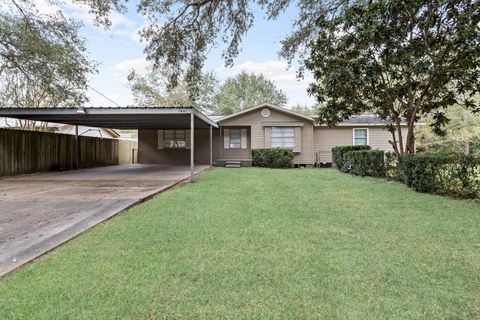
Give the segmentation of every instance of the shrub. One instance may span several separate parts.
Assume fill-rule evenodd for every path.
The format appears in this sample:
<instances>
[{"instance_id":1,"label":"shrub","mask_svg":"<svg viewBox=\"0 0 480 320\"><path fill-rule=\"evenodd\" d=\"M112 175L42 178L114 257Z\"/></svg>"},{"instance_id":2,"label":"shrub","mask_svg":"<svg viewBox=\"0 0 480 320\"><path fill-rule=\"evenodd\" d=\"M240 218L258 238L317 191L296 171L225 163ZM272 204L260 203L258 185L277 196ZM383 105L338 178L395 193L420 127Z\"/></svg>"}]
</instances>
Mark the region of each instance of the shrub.
<instances>
[{"instance_id":1,"label":"shrub","mask_svg":"<svg viewBox=\"0 0 480 320\"><path fill-rule=\"evenodd\" d=\"M480 197L480 158L469 156L454 154L450 155L440 154L417 154L403 157L400 161L399 166L403 182L417 191L436 194L447 195L463 198L476 198Z\"/></svg>"},{"instance_id":2,"label":"shrub","mask_svg":"<svg viewBox=\"0 0 480 320\"><path fill-rule=\"evenodd\" d=\"M291 149L279 148L266 148L262 149L252 149L252 162L253 166L261 167L274 168L289 168L293 167L293 162L294 154Z\"/></svg>"},{"instance_id":3,"label":"shrub","mask_svg":"<svg viewBox=\"0 0 480 320\"><path fill-rule=\"evenodd\" d=\"M355 146L351 145L349 146L339 146L332 148L332 159L333 165L338 168L337 169L345 172L349 172L349 164L345 162L345 158L344 157L345 153L353 151L365 150L369 150L372 148L369 146L364 145L360 146Z\"/></svg>"},{"instance_id":4,"label":"shrub","mask_svg":"<svg viewBox=\"0 0 480 320\"><path fill-rule=\"evenodd\" d=\"M348 164L349 168L349 172L352 174L363 176L384 177L386 172L385 161L384 162L385 154L383 150L360 150L358 151L349 151L344 154L344 163Z\"/></svg>"}]
</instances>

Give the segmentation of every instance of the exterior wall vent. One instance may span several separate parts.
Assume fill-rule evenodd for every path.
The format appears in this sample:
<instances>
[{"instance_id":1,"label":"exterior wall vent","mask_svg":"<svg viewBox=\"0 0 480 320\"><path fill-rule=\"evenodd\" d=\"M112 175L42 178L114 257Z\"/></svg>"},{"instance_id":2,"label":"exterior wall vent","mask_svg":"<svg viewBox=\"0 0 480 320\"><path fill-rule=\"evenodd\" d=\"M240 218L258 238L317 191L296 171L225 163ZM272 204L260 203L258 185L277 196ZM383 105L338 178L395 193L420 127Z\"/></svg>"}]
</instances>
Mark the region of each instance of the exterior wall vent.
<instances>
[{"instance_id":1,"label":"exterior wall vent","mask_svg":"<svg viewBox=\"0 0 480 320\"><path fill-rule=\"evenodd\" d=\"M270 116L270 110L267 108L263 108L261 111L261 113L262 117L266 118Z\"/></svg>"}]
</instances>

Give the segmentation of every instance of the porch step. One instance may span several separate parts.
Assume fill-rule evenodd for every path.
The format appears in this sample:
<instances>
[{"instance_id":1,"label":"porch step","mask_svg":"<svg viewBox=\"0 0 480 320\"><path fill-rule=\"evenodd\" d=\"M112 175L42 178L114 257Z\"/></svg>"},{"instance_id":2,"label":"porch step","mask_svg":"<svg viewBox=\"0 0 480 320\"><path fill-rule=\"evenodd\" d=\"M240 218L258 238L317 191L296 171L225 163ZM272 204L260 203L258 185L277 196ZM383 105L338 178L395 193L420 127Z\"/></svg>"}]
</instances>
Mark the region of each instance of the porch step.
<instances>
[{"instance_id":1,"label":"porch step","mask_svg":"<svg viewBox=\"0 0 480 320\"><path fill-rule=\"evenodd\" d=\"M228 168L240 168L241 166L241 161L230 160L226 160L228 161L225 161L225 167Z\"/></svg>"}]
</instances>

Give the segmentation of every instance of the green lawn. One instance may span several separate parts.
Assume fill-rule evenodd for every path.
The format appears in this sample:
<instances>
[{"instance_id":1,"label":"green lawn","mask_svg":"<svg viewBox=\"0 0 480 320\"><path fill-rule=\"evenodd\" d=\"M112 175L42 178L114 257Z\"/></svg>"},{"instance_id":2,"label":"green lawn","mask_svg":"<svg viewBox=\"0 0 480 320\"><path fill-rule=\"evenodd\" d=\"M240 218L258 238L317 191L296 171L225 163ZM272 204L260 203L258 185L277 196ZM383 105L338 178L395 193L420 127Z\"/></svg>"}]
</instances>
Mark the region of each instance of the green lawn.
<instances>
[{"instance_id":1,"label":"green lawn","mask_svg":"<svg viewBox=\"0 0 480 320\"><path fill-rule=\"evenodd\" d=\"M20 318L29 319L89 319L120 318L143 319L223 318L252 319L480 319L480 204L416 193L397 183L379 179L354 177L328 169L316 170L305 169L277 170L244 168L240 169L217 169L204 173L196 183L179 186L96 227L65 245L0 280L0 319Z\"/></svg>"}]
</instances>

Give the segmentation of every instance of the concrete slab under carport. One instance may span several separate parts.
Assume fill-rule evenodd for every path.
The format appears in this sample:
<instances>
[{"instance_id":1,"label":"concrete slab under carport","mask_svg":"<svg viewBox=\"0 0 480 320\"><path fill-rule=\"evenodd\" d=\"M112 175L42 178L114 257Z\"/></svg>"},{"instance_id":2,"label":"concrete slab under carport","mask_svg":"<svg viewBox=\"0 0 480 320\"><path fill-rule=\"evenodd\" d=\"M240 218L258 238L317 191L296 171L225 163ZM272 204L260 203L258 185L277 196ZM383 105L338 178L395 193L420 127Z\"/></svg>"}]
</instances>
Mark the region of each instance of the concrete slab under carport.
<instances>
[{"instance_id":1,"label":"concrete slab under carport","mask_svg":"<svg viewBox=\"0 0 480 320\"><path fill-rule=\"evenodd\" d=\"M179 183L190 178L190 166L156 165L134 164L58 172L25 175L0 179L0 276L37 257L123 210ZM196 165L195 169L197 173L209 167Z\"/></svg>"}]
</instances>

